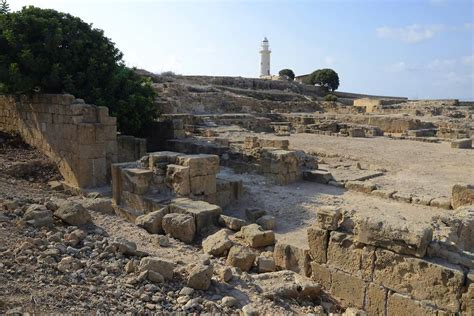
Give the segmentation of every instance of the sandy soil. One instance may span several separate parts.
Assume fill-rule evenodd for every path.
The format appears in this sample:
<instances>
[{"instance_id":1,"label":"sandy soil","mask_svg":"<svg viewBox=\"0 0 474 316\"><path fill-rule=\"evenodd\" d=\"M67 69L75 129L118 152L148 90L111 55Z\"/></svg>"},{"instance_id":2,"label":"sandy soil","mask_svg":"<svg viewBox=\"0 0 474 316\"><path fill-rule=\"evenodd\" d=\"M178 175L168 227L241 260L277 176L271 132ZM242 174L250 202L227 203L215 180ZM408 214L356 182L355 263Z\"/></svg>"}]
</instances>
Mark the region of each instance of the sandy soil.
<instances>
[{"instance_id":1,"label":"sandy soil","mask_svg":"<svg viewBox=\"0 0 474 316\"><path fill-rule=\"evenodd\" d=\"M290 140L290 149L302 150L311 153L334 156L333 158L322 158L329 163L335 163L336 159L340 163L354 164L358 162L371 169L386 169L387 171L384 176L375 178L374 182L386 188L405 193L412 193L416 195L426 195L434 197L450 197L452 186L457 183L472 183L474 176L474 149L453 149L448 142L438 143L425 143L417 141L391 139L386 137L362 138L338 137L303 133L282 138ZM252 135L264 138L275 138L270 134L258 134L235 132L229 132L221 135L236 140L243 140L245 136Z\"/></svg>"},{"instance_id":2,"label":"sandy soil","mask_svg":"<svg viewBox=\"0 0 474 316\"><path fill-rule=\"evenodd\" d=\"M451 211L437 208L399 202L392 200L383 199L362 193L347 191L337 187L302 181L285 186L277 186L270 183L263 176L252 174L234 174L230 168L221 168L221 173L243 180L245 193L242 199L233 203L224 209L224 213L241 218L245 218L245 208L261 208L277 218L277 226L275 230L278 239L301 245L307 245L306 229L314 223L318 209L322 206L329 205L338 206L344 211L348 211L363 217L378 216L386 222L397 227L409 227L430 226L435 216L447 214Z\"/></svg>"}]
</instances>

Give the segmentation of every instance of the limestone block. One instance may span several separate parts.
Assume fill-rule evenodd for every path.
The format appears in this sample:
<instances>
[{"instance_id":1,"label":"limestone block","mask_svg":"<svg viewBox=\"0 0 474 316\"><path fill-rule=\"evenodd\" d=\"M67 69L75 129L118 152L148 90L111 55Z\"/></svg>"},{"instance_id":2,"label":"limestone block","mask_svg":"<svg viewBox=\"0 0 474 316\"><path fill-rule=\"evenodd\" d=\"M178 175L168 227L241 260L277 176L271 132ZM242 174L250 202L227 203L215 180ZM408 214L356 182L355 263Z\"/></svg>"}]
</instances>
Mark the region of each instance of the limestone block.
<instances>
[{"instance_id":1,"label":"limestone block","mask_svg":"<svg viewBox=\"0 0 474 316\"><path fill-rule=\"evenodd\" d=\"M167 207L160 209L140 216L135 219L135 224L140 227L144 228L145 230L151 234L163 234L162 221L164 216L170 212Z\"/></svg>"},{"instance_id":2,"label":"limestone block","mask_svg":"<svg viewBox=\"0 0 474 316\"><path fill-rule=\"evenodd\" d=\"M474 203L474 184L455 184L452 189L452 193L451 202L453 209L455 209L461 206L468 205L473 205Z\"/></svg>"},{"instance_id":3,"label":"limestone block","mask_svg":"<svg viewBox=\"0 0 474 316\"><path fill-rule=\"evenodd\" d=\"M316 262L312 261L314 262L311 262L311 278L315 281L319 283L322 287L328 291L330 290L331 286L331 270L324 264L320 264Z\"/></svg>"},{"instance_id":4,"label":"limestone block","mask_svg":"<svg viewBox=\"0 0 474 316\"><path fill-rule=\"evenodd\" d=\"M399 192L395 192L392 196L393 199L400 202L411 203L412 201L412 195L409 193Z\"/></svg>"},{"instance_id":5,"label":"limestone block","mask_svg":"<svg viewBox=\"0 0 474 316\"><path fill-rule=\"evenodd\" d=\"M472 148L472 139L468 138L464 138L466 139L461 139L453 140L451 143L451 148L465 149L469 149Z\"/></svg>"},{"instance_id":6,"label":"limestone block","mask_svg":"<svg viewBox=\"0 0 474 316\"><path fill-rule=\"evenodd\" d=\"M244 220L237 218L225 215L220 215L218 220L219 224L228 228L234 231L240 231L240 229L244 226L249 224Z\"/></svg>"},{"instance_id":7,"label":"limestone block","mask_svg":"<svg viewBox=\"0 0 474 316\"><path fill-rule=\"evenodd\" d=\"M230 250L226 260L226 264L232 266L240 268L243 271L249 271L254 263L256 256L254 252L250 248L238 245L234 245Z\"/></svg>"},{"instance_id":8,"label":"limestone block","mask_svg":"<svg viewBox=\"0 0 474 316\"><path fill-rule=\"evenodd\" d=\"M398 191L393 190L381 189L376 189L371 192L371 194L379 197L387 199L392 198L392 196Z\"/></svg>"},{"instance_id":9,"label":"limestone block","mask_svg":"<svg viewBox=\"0 0 474 316\"><path fill-rule=\"evenodd\" d=\"M159 273L167 280L171 280L173 277L174 263L170 262L170 261L155 257L144 257L146 258L142 258L140 262L139 269L141 272L146 271L153 271Z\"/></svg>"},{"instance_id":10,"label":"limestone block","mask_svg":"<svg viewBox=\"0 0 474 316\"><path fill-rule=\"evenodd\" d=\"M448 210L451 209L451 199L444 197L440 197L438 198L434 198L434 199L430 201L430 206L446 209Z\"/></svg>"},{"instance_id":11,"label":"limestone block","mask_svg":"<svg viewBox=\"0 0 474 316\"><path fill-rule=\"evenodd\" d=\"M257 224L251 224L241 228L241 232L244 240L246 244L254 248L258 248L268 246L274 244L275 240L275 236L273 231L269 230L265 231L262 227Z\"/></svg>"},{"instance_id":12,"label":"limestone block","mask_svg":"<svg viewBox=\"0 0 474 316\"><path fill-rule=\"evenodd\" d=\"M387 296L388 290L378 285L373 283L369 283L367 287L365 309L369 315L385 315L385 307Z\"/></svg>"},{"instance_id":13,"label":"limestone block","mask_svg":"<svg viewBox=\"0 0 474 316\"><path fill-rule=\"evenodd\" d=\"M177 164L189 167L190 169L190 177L193 178L199 176L216 175L219 171L219 156L215 155L199 154L197 155L187 155L179 156Z\"/></svg>"},{"instance_id":14,"label":"limestone block","mask_svg":"<svg viewBox=\"0 0 474 316\"><path fill-rule=\"evenodd\" d=\"M171 201L169 206L170 208L170 212L182 213L191 215L195 218L196 229L198 234L202 234L217 224L217 220L221 214L222 210L219 206L208 203L204 201L196 201L186 198L176 198Z\"/></svg>"},{"instance_id":15,"label":"limestone block","mask_svg":"<svg viewBox=\"0 0 474 316\"><path fill-rule=\"evenodd\" d=\"M303 179L307 181L320 183L325 184L329 183L329 181L333 181L334 179L331 173L327 171L323 170L308 170L303 172Z\"/></svg>"},{"instance_id":16,"label":"limestone block","mask_svg":"<svg viewBox=\"0 0 474 316\"><path fill-rule=\"evenodd\" d=\"M345 185L346 189L359 192L366 193L368 194L377 189L376 185L370 182L362 181L348 181Z\"/></svg>"},{"instance_id":17,"label":"limestone block","mask_svg":"<svg viewBox=\"0 0 474 316\"><path fill-rule=\"evenodd\" d=\"M374 282L399 293L409 295L413 298L419 300L429 300L439 308L455 312L459 309L459 304L458 297L464 282L464 273L460 268L453 266L445 266L425 260L407 256L400 255L387 250L377 249L374 273Z\"/></svg>"},{"instance_id":18,"label":"limestone block","mask_svg":"<svg viewBox=\"0 0 474 316\"><path fill-rule=\"evenodd\" d=\"M433 308L428 305L418 301L410 299L409 297L396 293L388 296L387 307L387 316L398 315L407 315L428 316L437 315L437 310Z\"/></svg>"},{"instance_id":19,"label":"limestone block","mask_svg":"<svg viewBox=\"0 0 474 316\"><path fill-rule=\"evenodd\" d=\"M270 252L271 256L266 256L263 252L257 259L257 268L259 273L263 273L272 272L276 270L276 267L275 262L273 257L273 253Z\"/></svg>"},{"instance_id":20,"label":"limestone block","mask_svg":"<svg viewBox=\"0 0 474 316\"><path fill-rule=\"evenodd\" d=\"M213 234L208 236L207 238L202 241L202 247L204 252L212 255L218 257L227 255L229 249L233 246L233 242L229 238L231 231L227 229L222 229L217 232Z\"/></svg>"},{"instance_id":21,"label":"limestone block","mask_svg":"<svg viewBox=\"0 0 474 316\"><path fill-rule=\"evenodd\" d=\"M246 137L244 141L244 149L249 149L258 148L259 146L259 142L258 137Z\"/></svg>"},{"instance_id":22,"label":"limestone block","mask_svg":"<svg viewBox=\"0 0 474 316\"><path fill-rule=\"evenodd\" d=\"M166 178L167 185L171 188L173 192L180 196L187 196L191 193L190 186L189 167L182 166L178 165L171 164L167 165Z\"/></svg>"},{"instance_id":23,"label":"limestone block","mask_svg":"<svg viewBox=\"0 0 474 316\"><path fill-rule=\"evenodd\" d=\"M188 270L188 277L187 286L194 289L203 290L207 290L211 284L211 280L214 270L212 265L197 264L191 266Z\"/></svg>"},{"instance_id":24,"label":"limestone block","mask_svg":"<svg viewBox=\"0 0 474 316\"><path fill-rule=\"evenodd\" d=\"M461 301L461 310L464 316L465 315L474 315L474 283L468 284L468 288L466 292L462 294ZM470 275L474 274L472 271Z\"/></svg>"},{"instance_id":25,"label":"limestone block","mask_svg":"<svg viewBox=\"0 0 474 316\"><path fill-rule=\"evenodd\" d=\"M422 257L425 255L428 244L431 242L433 233L431 227L416 226L410 227L399 225L401 226L394 226L387 222L380 221L378 218L367 217L357 221L355 225L354 234L354 240L362 243L385 248L403 254L410 254L418 257Z\"/></svg>"},{"instance_id":26,"label":"limestone block","mask_svg":"<svg viewBox=\"0 0 474 316\"><path fill-rule=\"evenodd\" d=\"M309 276L311 272L309 250L310 249L303 246L300 246L283 241L278 241L275 246L273 255L275 264L278 268L290 270L298 273L304 276Z\"/></svg>"},{"instance_id":27,"label":"limestone block","mask_svg":"<svg viewBox=\"0 0 474 316\"><path fill-rule=\"evenodd\" d=\"M123 168L122 171L122 180L123 190L138 194L145 194L149 190L153 175L152 171L146 169L130 168Z\"/></svg>"},{"instance_id":28,"label":"limestone block","mask_svg":"<svg viewBox=\"0 0 474 316\"><path fill-rule=\"evenodd\" d=\"M332 271L331 276L331 288L330 292L336 297L340 299L345 306L351 306L359 308L363 308L364 304L364 300L366 285L364 281L354 276L338 271Z\"/></svg>"},{"instance_id":29,"label":"limestone block","mask_svg":"<svg viewBox=\"0 0 474 316\"><path fill-rule=\"evenodd\" d=\"M348 132L350 137L365 137L365 133L363 129L361 128L350 128Z\"/></svg>"},{"instance_id":30,"label":"limestone block","mask_svg":"<svg viewBox=\"0 0 474 316\"><path fill-rule=\"evenodd\" d=\"M191 193L195 195L212 195L216 193L216 178L214 174L213 174L208 175L196 176L191 176L190 179L190 185Z\"/></svg>"},{"instance_id":31,"label":"limestone block","mask_svg":"<svg viewBox=\"0 0 474 316\"><path fill-rule=\"evenodd\" d=\"M329 234L328 230L320 228L314 225L307 229L307 235L309 247L309 252L311 257L315 262L320 263L326 263L327 259L327 254L328 240Z\"/></svg>"},{"instance_id":32,"label":"limestone block","mask_svg":"<svg viewBox=\"0 0 474 316\"><path fill-rule=\"evenodd\" d=\"M367 245L359 244L354 243L352 236L344 233L333 231L330 235L329 243L327 251L327 264L332 267L358 277L366 281L370 281L372 278L372 268L374 261L374 255L375 247Z\"/></svg>"},{"instance_id":33,"label":"limestone block","mask_svg":"<svg viewBox=\"0 0 474 316\"><path fill-rule=\"evenodd\" d=\"M196 229L195 222L193 216L187 214L171 213L165 215L162 220L162 226L165 233L170 235L175 238L180 240L186 243L190 243L194 240Z\"/></svg>"},{"instance_id":34,"label":"limestone block","mask_svg":"<svg viewBox=\"0 0 474 316\"><path fill-rule=\"evenodd\" d=\"M149 167L151 170L155 167L157 163L165 163L165 165L170 164L176 164L178 155L179 156L184 154L168 151L163 151L159 152L149 153Z\"/></svg>"},{"instance_id":35,"label":"limestone block","mask_svg":"<svg viewBox=\"0 0 474 316\"><path fill-rule=\"evenodd\" d=\"M317 216L316 225L323 229L330 230L335 230L339 227L339 223L342 217L340 209L336 207L330 206L323 206L325 207L320 207L317 211Z\"/></svg>"}]
</instances>

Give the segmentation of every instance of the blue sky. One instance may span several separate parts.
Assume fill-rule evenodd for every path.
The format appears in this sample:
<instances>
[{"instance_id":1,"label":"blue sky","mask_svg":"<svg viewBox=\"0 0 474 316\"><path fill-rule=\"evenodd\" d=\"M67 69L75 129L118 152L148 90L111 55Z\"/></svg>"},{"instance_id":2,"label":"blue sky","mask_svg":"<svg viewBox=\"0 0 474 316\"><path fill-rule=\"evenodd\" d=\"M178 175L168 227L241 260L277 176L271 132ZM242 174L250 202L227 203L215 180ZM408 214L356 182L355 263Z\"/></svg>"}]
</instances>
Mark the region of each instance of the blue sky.
<instances>
[{"instance_id":1,"label":"blue sky","mask_svg":"<svg viewBox=\"0 0 474 316\"><path fill-rule=\"evenodd\" d=\"M474 100L474 0L437 0L307 1L239 1L223 0L219 1L85 0L9 0L11 8L16 11L25 5L52 8L78 16L95 27L103 29L122 51L127 64L155 72L170 70L183 74L220 75L257 77L259 73L259 45L264 36L268 37L271 49L271 72L276 73L283 68L292 68L298 76L323 67L331 67L339 73L341 84L339 90L364 93L403 96L414 98L454 98Z\"/></svg>"}]
</instances>

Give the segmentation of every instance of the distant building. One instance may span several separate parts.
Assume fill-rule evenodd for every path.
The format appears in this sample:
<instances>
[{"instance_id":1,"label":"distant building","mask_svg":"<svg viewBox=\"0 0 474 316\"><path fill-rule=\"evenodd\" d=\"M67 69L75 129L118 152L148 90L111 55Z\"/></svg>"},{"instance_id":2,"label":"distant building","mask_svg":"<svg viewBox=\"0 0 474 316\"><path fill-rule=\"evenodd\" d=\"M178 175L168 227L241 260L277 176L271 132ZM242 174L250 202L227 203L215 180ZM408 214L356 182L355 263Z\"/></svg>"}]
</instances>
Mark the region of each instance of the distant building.
<instances>
[{"instance_id":1,"label":"distant building","mask_svg":"<svg viewBox=\"0 0 474 316\"><path fill-rule=\"evenodd\" d=\"M262 78L266 77L270 77L270 56L271 52L269 48L269 42L267 38L265 37L263 41L262 41L260 53L261 54L260 73L260 77Z\"/></svg>"},{"instance_id":2,"label":"distant building","mask_svg":"<svg viewBox=\"0 0 474 316\"><path fill-rule=\"evenodd\" d=\"M309 76L312 74L307 74L303 75L295 76L295 79L294 80L300 83L305 83L306 79L310 77Z\"/></svg>"}]
</instances>

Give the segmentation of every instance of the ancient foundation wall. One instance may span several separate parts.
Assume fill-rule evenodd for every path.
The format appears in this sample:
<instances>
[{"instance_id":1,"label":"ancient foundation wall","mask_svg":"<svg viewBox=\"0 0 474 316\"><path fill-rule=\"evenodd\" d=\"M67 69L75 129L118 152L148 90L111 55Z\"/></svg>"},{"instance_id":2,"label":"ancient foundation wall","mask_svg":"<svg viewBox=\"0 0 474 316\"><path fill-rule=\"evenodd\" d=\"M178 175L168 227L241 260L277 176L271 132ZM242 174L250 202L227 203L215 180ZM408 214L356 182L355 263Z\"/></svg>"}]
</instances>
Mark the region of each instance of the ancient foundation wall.
<instances>
[{"instance_id":1,"label":"ancient foundation wall","mask_svg":"<svg viewBox=\"0 0 474 316\"><path fill-rule=\"evenodd\" d=\"M124 160L118 158L116 118L109 116L108 108L87 104L71 95L65 94L58 95L48 94L16 97L4 95L0 96L0 131L19 134L28 144L38 149L49 157L58 167L68 186L79 188L91 188L106 185L110 178L110 165L115 162ZM122 146L121 156L129 156L133 162L138 157L132 153L128 153L126 147ZM128 141L134 143L134 137Z\"/></svg>"},{"instance_id":2,"label":"ancient foundation wall","mask_svg":"<svg viewBox=\"0 0 474 316\"><path fill-rule=\"evenodd\" d=\"M473 262L469 252L464 252L465 261L454 260L460 254L447 256L441 255L453 250L447 250L448 246L435 239L431 228L427 227L412 231L406 231L384 225L375 220L363 220L355 222L346 218L335 208L319 210L317 223L308 230L309 256L312 278L320 283L324 289L341 301L344 306L351 306L366 310L369 315L433 315L457 314L473 315L474 287ZM466 233L471 228L465 227Z\"/></svg>"}]
</instances>

